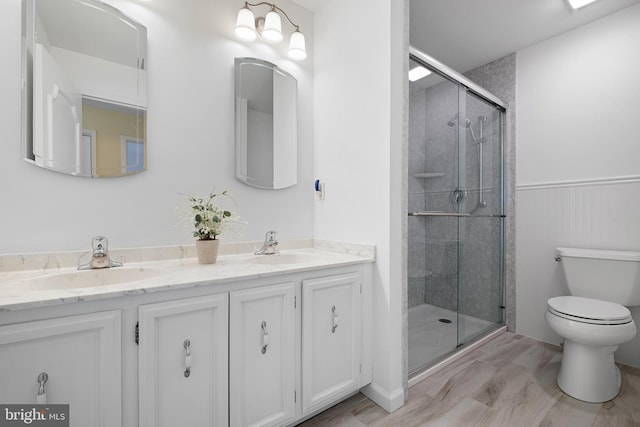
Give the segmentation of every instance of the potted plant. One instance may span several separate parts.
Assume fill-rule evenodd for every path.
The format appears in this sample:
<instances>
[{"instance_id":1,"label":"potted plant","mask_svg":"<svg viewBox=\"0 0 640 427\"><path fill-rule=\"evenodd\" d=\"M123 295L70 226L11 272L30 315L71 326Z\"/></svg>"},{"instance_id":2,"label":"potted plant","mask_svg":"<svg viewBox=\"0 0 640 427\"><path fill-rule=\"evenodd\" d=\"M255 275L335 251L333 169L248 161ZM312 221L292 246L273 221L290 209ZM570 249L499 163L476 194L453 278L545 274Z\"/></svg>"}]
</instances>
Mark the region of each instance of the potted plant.
<instances>
[{"instance_id":1,"label":"potted plant","mask_svg":"<svg viewBox=\"0 0 640 427\"><path fill-rule=\"evenodd\" d=\"M197 238L196 243L196 250L199 264L211 264L216 262L219 249L219 241L217 237L234 223L238 223L239 219L233 212L226 210L214 203L215 198L221 196L229 197L226 190L219 194L212 192L207 197L193 196L187 196L191 206L189 217L194 227L193 236Z\"/></svg>"}]
</instances>

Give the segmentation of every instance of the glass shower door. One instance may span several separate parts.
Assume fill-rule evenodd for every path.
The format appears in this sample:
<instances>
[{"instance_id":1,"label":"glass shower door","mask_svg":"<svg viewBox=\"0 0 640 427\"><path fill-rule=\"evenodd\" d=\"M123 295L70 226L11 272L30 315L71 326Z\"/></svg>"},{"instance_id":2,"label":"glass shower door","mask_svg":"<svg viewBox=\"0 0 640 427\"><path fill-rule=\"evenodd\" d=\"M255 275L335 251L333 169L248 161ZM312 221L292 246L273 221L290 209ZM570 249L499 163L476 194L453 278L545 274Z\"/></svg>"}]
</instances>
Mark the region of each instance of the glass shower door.
<instances>
[{"instance_id":1,"label":"glass shower door","mask_svg":"<svg viewBox=\"0 0 640 427\"><path fill-rule=\"evenodd\" d=\"M464 187L465 198L458 203L457 211L463 215L457 218L458 247L457 290L457 340L459 346L495 328L503 323L503 225L504 218L503 191L502 135L503 113L499 108L476 96L464 88L460 87L460 103L465 119L459 128L464 130L460 133L460 181Z\"/></svg>"},{"instance_id":2,"label":"glass shower door","mask_svg":"<svg viewBox=\"0 0 640 427\"><path fill-rule=\"evenodd\" d=\"M408 235L408 364L409 372L417 373L452 353L459 347L503 325L503 227L504 223L503 182L503 132L504 110L474 93L458 81L432 70L431 79L411 83L409 112L408 205L409 214ZM424 64L412 57L411 67Z\"/></svg>"}]
</instances>

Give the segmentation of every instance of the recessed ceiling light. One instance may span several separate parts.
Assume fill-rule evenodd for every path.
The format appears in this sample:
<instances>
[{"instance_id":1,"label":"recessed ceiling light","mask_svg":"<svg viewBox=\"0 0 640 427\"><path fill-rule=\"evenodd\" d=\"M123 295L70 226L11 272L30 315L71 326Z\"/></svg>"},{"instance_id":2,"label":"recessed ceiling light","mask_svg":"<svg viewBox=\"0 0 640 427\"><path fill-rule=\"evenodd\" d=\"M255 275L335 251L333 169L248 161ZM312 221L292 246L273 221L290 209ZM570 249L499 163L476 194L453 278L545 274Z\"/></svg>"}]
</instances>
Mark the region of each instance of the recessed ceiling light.
<instances>
[{"instance_id":1,"label":"recessed ceiling light","mask_svg":"<svg viewBox=\"0 0 640 427\"><path fill-rule=\"evenodd\" d=\"M409 71L409 80L413 82L425 77L432 73L424 67L420 66L416 66Z\"/></svg>"},{"instance_id":2,"label":"recessed ceiling light","mask_svg":"<svg viewBox=\"0 0 640 427\"><path fill-rule=\"evenodd\" d=\"M571 7L575 10L585 6L597 0L568 0L569 3Z\"/></svg>"}]
</instances>

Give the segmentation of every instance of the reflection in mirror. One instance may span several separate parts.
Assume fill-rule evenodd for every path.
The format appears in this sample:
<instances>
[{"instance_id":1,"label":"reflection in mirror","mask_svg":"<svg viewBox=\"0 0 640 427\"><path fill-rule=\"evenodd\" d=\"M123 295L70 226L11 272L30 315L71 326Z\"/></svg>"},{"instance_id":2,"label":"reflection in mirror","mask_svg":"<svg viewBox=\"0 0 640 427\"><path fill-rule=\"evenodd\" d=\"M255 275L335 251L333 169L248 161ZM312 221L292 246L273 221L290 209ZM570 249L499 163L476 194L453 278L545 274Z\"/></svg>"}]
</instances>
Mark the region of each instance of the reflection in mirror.
<instances>
[{"instance_id":1,"label":"reflection in mirror","mask_svg":"<svg viewBox=\"0 0 640 427\"><path fill-rule=\"evenodd\" d=\"M235 116L236 178L249 185L266 189L278 189L294 186L297 182L297 81L293 76L269 62L252 58L235 58Z\"/></svg>"},{"instance_id":2,"label":"reflection in mirror","mask_svg":"<svg viewBox=\"0 0 640 427\"><path fill-rule=\"evenodd\" d=\"M97 0L23 0L23 151L25 160L43 168L78 176L97 177L110 177L126 175L146 170L147 143L146 138L146 28L123 14L118 10Z\"/></svg>"}]
</instances>

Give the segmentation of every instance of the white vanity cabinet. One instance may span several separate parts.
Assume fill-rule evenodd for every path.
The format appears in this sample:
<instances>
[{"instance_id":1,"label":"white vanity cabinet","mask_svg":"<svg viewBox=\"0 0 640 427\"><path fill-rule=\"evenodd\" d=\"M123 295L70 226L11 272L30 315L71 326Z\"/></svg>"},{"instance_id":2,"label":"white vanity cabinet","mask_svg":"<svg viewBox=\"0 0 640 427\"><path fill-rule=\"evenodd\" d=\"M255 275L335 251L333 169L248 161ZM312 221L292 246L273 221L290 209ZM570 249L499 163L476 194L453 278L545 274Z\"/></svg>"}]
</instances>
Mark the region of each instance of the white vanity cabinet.
<instances>
[{"instance_id":1,"label":"white vanity cabinet","mask_svg":"<svg viewBox=\"0 0 640 427\"><path fill-rule=\"evenodd\" d=\"M143 305L138 308L139 322L139 408L140 427L211 426L228 426L228 294L224 293Z\"/></svg>"},{"instance_id":2,"label":"white vanity cabinet","mask_svg":"<svg viewBox=\"0 0 640 427\"><path fill-rule=\"evenodd\" d=\"M361 276L355 273L351 273L305 280L302 282L302 415L311 413L360 389L361 385L362 355L362 333L361 325L362 319Z\"/></svg>"},{"instance_id":3,"label":"white vanity cabinet","mask_svg":"<svg viewBox=\"0 0 640 427\"><path fill-rule=\"evenodd\" d=\"M230 292L230 363L229 367L230 387L230 426L273 426L286 424L294 420L295 410L296 341L295 335L296 286L293 281L279 284Z\"/></svg>"},{"instance_id":4,"label":"white vanity cabinet","mask_svg":"<svg viewBox=\"0 0 640 427\"><path fill-rule=\"evenodd\" d=\"M36 404L40 387L37 378L42 373L46 373L47 380L42 387L48 404L70 404L70 427L112 427L121 425L121 313L117 310L101 312L5 325L0 327L0 401L4 404Z\"/></svg>"},{"instance_id":5,"label":"white vanity cabinet","mask_svg":"<svg viewBox=\"0 0 640 427\"><path fill-rule=\"evenodd\" d=\"M247 265L238 262L238 276L217 278L214 267L185 268L184 280L177 271L171 287L164 283L158 290L145 281L147 287L113 292L108 296L91 295L60 297L42 304L37 299L22 306L0 306L0 403L37 404L39 373L47 372L48 379L44 386L48 404L70 404L70 426L75 427L290 427L349 396L372 381L371 329L372 305L371 297L372 270L370 263L354 259L349 263L285 268L258 263Z\"/></svg>"}]
</instances>

